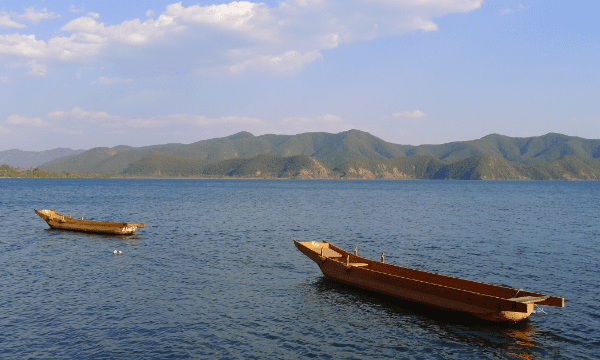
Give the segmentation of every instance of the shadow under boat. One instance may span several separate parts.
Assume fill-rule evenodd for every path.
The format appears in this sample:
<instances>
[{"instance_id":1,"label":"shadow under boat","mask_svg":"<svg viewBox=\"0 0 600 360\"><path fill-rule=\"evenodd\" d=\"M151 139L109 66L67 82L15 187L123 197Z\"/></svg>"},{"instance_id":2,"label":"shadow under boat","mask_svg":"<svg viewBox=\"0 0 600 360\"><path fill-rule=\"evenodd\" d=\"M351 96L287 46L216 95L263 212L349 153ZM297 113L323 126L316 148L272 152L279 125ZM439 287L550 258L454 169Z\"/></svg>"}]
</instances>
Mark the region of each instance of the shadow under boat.
<instances>
[{"instance_id":1,"label":"shadow under boat","mask_svg":"<svg viewBox=\"0 0 600 360\"><path fill-rule=\"evenodd\" d=\"M418 327L426 331L433 330L445 339L480 348L485 348L520 358L531 359L537 356L535 349L544 345L534 336L537 331L529 319L514 323L491 323L469 314L441 309L424 304L401 299L391 296L341 283L320 275L315 281L303 284L303 296L315 296L314 300L322 303L328 301L336 308L346 308L355 313L359 313L367 307L376 312L384 312L387 318L391 318L397 327Z\"/></svg>"},{"instance_id":2,"label":"shadow under boat","mask_svg":"<svg viewBox=\"0 0 600 360\"><path fill-rule=\"evenodd\" d=\"M76 237L102 238L109 239L136 239L140 236L138 233L126 234L111 234L103 233L85 232L73 230L63 229L50 228L46 228L42 231L47 231L51 236L66 235L64 234Z\"/></svg>"}]
</instances>

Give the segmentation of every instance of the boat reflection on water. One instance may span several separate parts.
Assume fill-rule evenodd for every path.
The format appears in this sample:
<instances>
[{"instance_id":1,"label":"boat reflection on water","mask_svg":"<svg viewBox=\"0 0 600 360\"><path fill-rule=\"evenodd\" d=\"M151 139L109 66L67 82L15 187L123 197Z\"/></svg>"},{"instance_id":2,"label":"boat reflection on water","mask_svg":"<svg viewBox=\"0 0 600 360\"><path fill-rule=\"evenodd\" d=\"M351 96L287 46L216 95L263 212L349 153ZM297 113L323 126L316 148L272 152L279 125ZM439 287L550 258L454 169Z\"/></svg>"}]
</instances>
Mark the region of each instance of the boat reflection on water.
<instances>
[{"instance_id":1,"label":"boat reflection on water","mask_svg":"<svg viewBox=\"0 0 600 360\"><path fill-rule=\"evenodd\" d=\"M67 238L85 237L90 238L95 238L102 239L100 238L113 239L136 239L140 237L139 233L127 234L107 234L101 233L85 232L65 231L60 229L50 228L45 228L40 231L44 231L54 236L61 236Z\"/></svg>"},{"instance_id":2,"label":"boat reflection on water","mask_svg":"<svg viewBox=\"0 0 600 360\"><path fill-rule=\"evenodd\" d=\"M534 358L534 354L525 350L532 347L539 346L532 340L532 336L536 331L534 326L529 323L523 323L523 329L507 329L504 333L514 340L514 345L511 344L507 345L505 353L520 358L529 360Z\"/></svg>"},{"instance_id":3,"label":"boat reflection on water","mask_svg":"<svg viewBox=\"0 0 600 360\"><path fill-rule=\"evenodd\" d=\"M315 323L348 324L348 329L357 333L349 335L356 341L361 341L372 345L374 349L395 349L396 353L386 355L395 356L426 356L427 351L431 353L431 358L469 358L473 351L485 357L493 354L502 358L508 356L526 359L547 356L543 351L535 351L544 347L535 335L536 329L528 319L517 323L490 323L469 315L437 309L433 307L403 300L339 283L323 276L299 285L304 306L310 307L304 311L315 316ZM449 346L457 351L447 352ZM340 342L339 336L333 340Z\"/></svg>"}]
</instances>

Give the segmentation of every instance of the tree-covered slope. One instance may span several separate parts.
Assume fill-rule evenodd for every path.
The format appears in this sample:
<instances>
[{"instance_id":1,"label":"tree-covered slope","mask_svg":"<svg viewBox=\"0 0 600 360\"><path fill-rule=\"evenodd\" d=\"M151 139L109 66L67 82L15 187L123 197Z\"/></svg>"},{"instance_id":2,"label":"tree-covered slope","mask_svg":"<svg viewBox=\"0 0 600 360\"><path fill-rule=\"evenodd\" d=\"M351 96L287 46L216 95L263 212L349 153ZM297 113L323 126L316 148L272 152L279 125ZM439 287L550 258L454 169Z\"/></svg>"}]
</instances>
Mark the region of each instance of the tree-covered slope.
<instances>
[{"instance_id":1,"label":"tree-covered slope","mask_svg":"<svg viewBox=\"0 0 600 360\"><path fill-rule=\"evenodd\" d=\"M339 165L334 169L342 178L355 179L430 179L437 172L447 164L436 158L429 155L414 155L416 156L377 160L353 160Z\"/></svg>"},{"instance_id":2,"label":"tree-covered slope","mask_svg":"<svg viewBox=\"0 0 600 360\"><path fill-rule=\"evenodd\" d=\"M15 149L0 151L0 164L6 164L13 167L26 168L31 168L56 159L78 154L83 153L85 150L75 150L67 148L54 148L56 149L41 151L26 151Z\"/></svg>"},{"instance_id":3,"label":"tree-covered slope","mask_svg":"<svg viewBox=\"0 0 600 360\"><path fill-rule=\"evenodd\" d=\"M16 168L11 166L7 164L2 164L4 165L0 165L0 178L92 178L107 177L107 175L102 176L94 174L84 174L82 175L69 172L60 172L62 173L49 172L39 168L30 169L26 169Z\"/></svg>"},{"instance_id":4,"label":"tree-covered slope","mask_svg":"<svg viewBox=\"0 0 600 360\"><path fill-rule=\"evenodd\" d=\"M332 171L308 155L299 155L284 157L267 154L259 155L252 158L241 158L231 159L214 162L160 154L145 158L131 165L122 172L123 176L148 177L225 177L248 178L302 178L306 179L319 178L330 178Z\"/></svg>"},{"instance_id":5,"label":"tree-covered slope","mask_svg":"<svg viewBox=\"0 0 600 360\"><path fill-rule=\"evenodd\" d=\"M597 161L584 161L571 155L567 155L557 160L540 164L524 164L509 161L499 157L485 154L476 156L447 165L442 168L432 176L432 179L477 180L483 179L486 180L600 180L600 167Z\"/></svg>"},{"instance_id":6,"label":"tree-covered slope","mask_svg":"<svg viewBox=\"0 0 600 360\"><path fill-rule=\"evenodd\" d=\"M323 133L307 133L295 135L267 135L257 136L244 132L221 138L205 140L190 144L170 144L139 147L120 146L111 148L95 148L80 154L60 159L41 165L43 169L54 172L69 171L79 173L107 173L120 174L133 164L148 157L161 154L170 156L215 162L234 159L251 158L265 154L287 157L297 155L308 155L330 169L349 161L360 160L381 160L417 156L429 156L450 164L483 155L489 155L513 162L527 164L541 164L557 160L569 155L584 161L600 158L600 140L591 140L557 134L548 134L543 136L526 138L515 138L494 134L473 141L455 142L438 145L427 145L413 146L388 143L368 133L356 130L351 130L337 134Z\"/></svg>"},{"instance_id":7,"label":"tree-covered slope","mask_svg":"<svg viewBox=\"0 0 600 360\"><path fill-rule=\"evenodd\" d=\"M356 130L352 130L338 134L320 133L307 133L296 135L271 135L254 136L249 133L239 133L228 137L201 141L190 144L173 144L149 146L137 148L122 146L110 148L94 148L79 155L43 164L43 168L49 171L71 171L81 173L102 173L106 172L121 173L130 165L149 156L160 154L210 161L214 162L224 160L239 158L252 158L262 154L268 154L280 156L307 155L314 158L329 168L333 167L343 162L354 159L381 159L405 155L400 145L388 143L367 133Z\"/></svg>"},{"instance_id":8,"label":"tree-covered slope","mask_svg":"<svg viewBox=\"0 0 600 360\"><path fill-rule=\"evenodd\" d=\"M572 155L583 160L587 160L600 157L600 140L592 140L551 133L542 136L523 138L515 138L496 134L492 134L476 140L435 145L421 145L411 150L410 154L425 154L434 156L449 163L467 159L478 155L485 154L500 157L506 160L527 164L537 164L557 160L567 155Z\"/></svg>"}]
</instances>

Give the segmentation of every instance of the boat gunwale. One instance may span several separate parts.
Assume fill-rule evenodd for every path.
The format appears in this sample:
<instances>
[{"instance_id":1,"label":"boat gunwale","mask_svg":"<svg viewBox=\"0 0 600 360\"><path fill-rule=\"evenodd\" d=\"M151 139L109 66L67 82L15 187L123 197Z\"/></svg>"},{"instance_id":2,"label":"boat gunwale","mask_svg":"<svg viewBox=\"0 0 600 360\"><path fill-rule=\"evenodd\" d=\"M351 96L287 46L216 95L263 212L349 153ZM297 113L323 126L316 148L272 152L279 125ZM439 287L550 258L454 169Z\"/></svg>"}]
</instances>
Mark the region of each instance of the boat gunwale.
<instances>
[{"instance_id":1,"label":"boat gunwale","mask_svg":"<svg viewBox=\"0 0 600 360\"><path fill-rule=\"evenodd\" d=\"M446 279L458 280L460 282L466 284L482 285L500 290L513 290L521 294L529 296L549 296L544 294L531 292L499 285L492 284L473 280L466 279L454 276L441 274L429 271L415 269L393 264L377 262L377 261L352 254L330 243L329 244L333 251L334 250L347 256L349 255L355 258L366 261L370 265L373 263L378 265L383 265L386 267L392 267L398 269L407 270L422 275L432 275ZM366 268L369 270L378 272L392 276L396 276L422 282L430 283L446 287L449 287L436 281L427 281L409 276L403 276L389 272L381 271ZM456 287L450 287L463 291L467 291L472 292L472 291ZM510 298L495 296L504 299L512 299ZM473 292L477 294L488 295L484 293L479 293ZM335 259L331 259L335 261L339 261Z\"/></svg>"},{"instance_id":2,"label":"boat gunwale","mask_svg":"<svg viewBox=\"0 0 600 360\"><path fill-rule=\"evenodd\" d=\"M54 221L58 222L58 217L62 217L65 223L70 223L85 226L89 224L89 226L98 226L98 225L107 227L116 228L129 227L134 226L138 228L145 227L145 223L119 222L115 222L95 220L84 220L73 218L58 212L52 209L49 210L47 209L40 210L34 209L35 212L46 221ZM42 212L44 211L51 212L50 214Z\"/></svg>"},{"instance_id":3,"label":"boat gunwale","mask_svg":"<svg viewBox=\"0 0 600 360\"><path fill-rule=\"evenodd\" d=\"M50 227L54 229L91 233L118 235L133 235L136 230L141 227L145 227L145 223L112 222L92 220L83 220L70 217L60 213L52 209L46 209L40 210L34 209L35 213L43 219Z\"/></svg>"},{"instance_id":4,"label":"boat gunwale","mask_svg":"<svg viewBox=\"0 0 600 360\"><path fill-rule=\"evenodd\" d=\"M300 246L313 255L311 256L303 251L302 252L319 265L324 274L327 275L323 269L323 259L330 260L345 267L348 270L353 268L357 270L355 271L380 274L387 277L391 277L424 284L428 287L436 287L440 289L447 289L452 292L467 293L471 294L477 297L488 299L497 302L500 308L493 307L499 311L508 311L524 313L530 311L531 307L534 303L538 303L551 306L564 307L564 299L543 294L537 293L481 282L420 270L413 269L387 263L383 263L356 255L350 253L324 240L323 244L327 244L329 249L336 251L342 255L342 259L349 256L352 261L348 266L343 261L331 257L321 258L319 254L307 245L315 242L301 242L294 239L297 248L301 251ZM366 262L371 266L375 264L398 269L403 269L415 272L419 274L434 275L442 278L454 280L464 284L471 284L495 289L516 291L516 294L521 294L533 298L529 300L521 301L514 297L505 297L478 292L462 288L440 284L439 282L425 281L421 279L376 270L371 267L356 267L352 266L352 262L356 262L356 260ZM346 282L340 279L335 279L344 282ZM317 258L312 258L315 254ZM485 307L491 310L491 307Z\"/></svg>"}]
</instances>

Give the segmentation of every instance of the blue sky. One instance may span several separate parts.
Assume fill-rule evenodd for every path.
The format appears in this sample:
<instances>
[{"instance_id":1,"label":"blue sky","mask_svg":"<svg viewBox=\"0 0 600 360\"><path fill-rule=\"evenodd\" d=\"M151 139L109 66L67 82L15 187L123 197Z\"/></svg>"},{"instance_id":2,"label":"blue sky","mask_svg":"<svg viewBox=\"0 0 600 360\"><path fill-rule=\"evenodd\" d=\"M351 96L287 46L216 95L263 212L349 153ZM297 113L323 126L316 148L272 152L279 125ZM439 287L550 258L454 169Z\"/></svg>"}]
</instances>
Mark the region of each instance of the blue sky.
<instances>
[{"instance_id":1,"label":"blue sky","mask_svg":"<svg viewBox=\"0 0 600 360\"><path fill-rule=\"evenodd\" d=\"M539 136L550 132L600 139L600 28L597 24L600 1L369 0L275 0L263 2L160 1L0 1L0 149L44 150L60 147L83 149L101 146L188 143L248 131L256 135L323 131L335 133L352 129L363 130L392 143L419 145L476 139L492 133L518 137Z\"/></svg>"}]
</instances>

